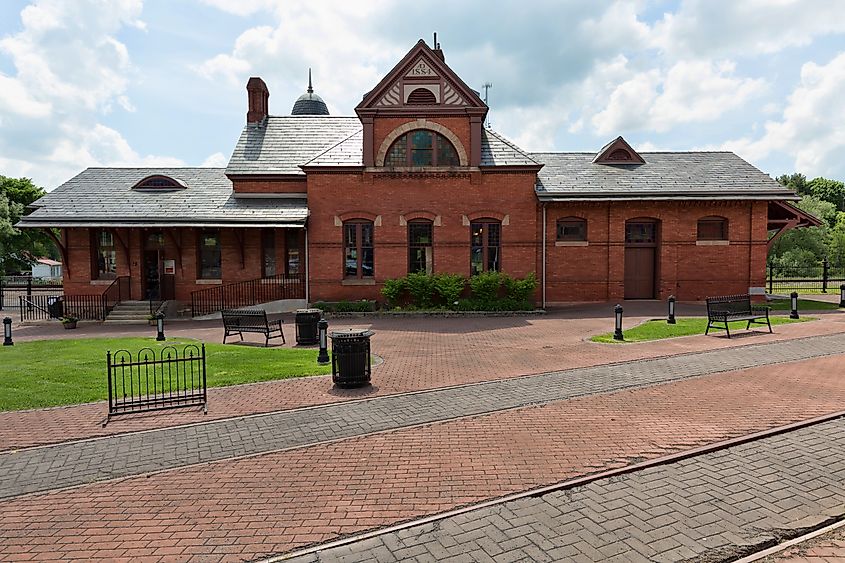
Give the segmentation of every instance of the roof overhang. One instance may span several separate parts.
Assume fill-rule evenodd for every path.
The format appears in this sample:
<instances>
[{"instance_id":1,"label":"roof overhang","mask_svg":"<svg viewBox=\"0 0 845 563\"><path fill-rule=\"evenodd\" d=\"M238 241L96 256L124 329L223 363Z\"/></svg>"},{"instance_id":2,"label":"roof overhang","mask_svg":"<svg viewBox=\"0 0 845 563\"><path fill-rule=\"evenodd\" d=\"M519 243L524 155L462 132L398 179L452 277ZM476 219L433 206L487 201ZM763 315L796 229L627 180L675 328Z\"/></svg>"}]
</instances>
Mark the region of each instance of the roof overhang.
<instances>
[{"instance_id":1,"label":"roof overhang","mask_svg":"<svg viewBox=\"0 0 845 563\"><path fill-rule=\"evenodd\" d=\"M28 221L22 220L14 226L18 228L303 228L306 222L306 217L299 220L287 220L283 222L270 222L266 220L258 222L229 221L209 220L197 220L189 222L183 221L170 221L152 220L148 221L88 219L82 220L42 220Z\"/></svg>"},{"instance_id":2,"label":"roof overhang","mask_svg":"<svg viewBox=\"0 0 845 563\"><path fill-rule=\"evenodd\" d=\"M775 230L780 229L784 226L789 225L792 227L807 227L820 226L824 223L819 219L812 215L787 202L781 201L770 201L768 211L768 230Z\"/></svg>"},{"instance_id":3,"label":"roof overhang","mask_svg":"<svg viewBox=\"0 0 845 563\"><path fill-rule=\"evenodd\" d=\"M747 200L762 201L785 200L797 201L801 198L797 196L785 196L780 194L745 192L747 193L733 193L693 192L685 194L646 193L636 194L625 193L621 194L581 193L570 195L543 193L538 192L537 196L540 201L545 202L597 201L601 202L614 201L699 201L703 200L712 201L734 201Z\"/></svg>"}]
</instances>

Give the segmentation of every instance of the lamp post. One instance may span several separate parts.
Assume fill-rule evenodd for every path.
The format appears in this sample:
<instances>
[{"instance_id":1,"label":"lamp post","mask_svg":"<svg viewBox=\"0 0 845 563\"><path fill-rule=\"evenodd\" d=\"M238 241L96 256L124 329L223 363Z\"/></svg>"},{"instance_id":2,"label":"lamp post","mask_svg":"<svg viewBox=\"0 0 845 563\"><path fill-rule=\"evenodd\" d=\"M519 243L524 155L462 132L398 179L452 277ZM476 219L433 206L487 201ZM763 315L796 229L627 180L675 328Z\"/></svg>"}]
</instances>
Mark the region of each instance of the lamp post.
<instances>
[{"instance_id":1,"label":"lamp post","mask_svg":"<svg viewBox=\"0 0 845 563\"><path fill-rule=\"evenodd\" d=\"M12 338L12 319L9 317L5 317L3 320L3 325L4 337L3 346L10 346L14 344Z\"/></svg>"},{"instance_id":2,"label":"lamp post","mask_svg":"<svg viewBox=\"0 0 845 563\"><path fill-rule=\"evenodd\" d=\"M841 284L843 285L840 285L840 300L839 307L841 308L845 308L845 284Z\"/></svg>"},{"instance_id":3,"label":"lamp post","mask_svg":"<svg viewBox=\"0 0 845 563\"><path fill-rule=\"evenodd\" d=\"M622 325L623 309L621 305L617 304L614 309L615 317L615 330L613 338L616 340L620 341L624 340L622 329Z\"/></svg>"},{"instance_id":4,"label":"lamp post","mask_svg":"<svg viewBox=\"0 0 845 563\"><path fill-rule=\"evenodd\" d=\"M675 313L676 298L673 296L668 297L668 313L667 324L676 324Z\"/></svg>"},{"instance_id":5,"label":"lamp post","mask_svg":"<svg viewBox=\"0 0 845 563\"><path fill-rule=\"evenodd\" d=\"M156 341L164 341L166 340L164 332L164 315L160 312L156 314L156 320L157 334Z\"/></svg>"},{"instance_id":6,"label":"lamp post","mask_svg":"<svg viewBox=\"0 0 845 563\"><path fill-rule=\"evenodd\" d=\"M798 293L793 291L790 295L791 304L791 308L790 319L799 319L798 308Z\"/></svg>"},{"instance_id":7,"label":"lamp post","mask_svg":"<svg viewBox=\"0 0 845 563\"><path fill-rule=\"evenodd\" d=\"M323 365L328 364L330 360L327 350L327 335L328 323L326 319L321 319L318 322L319 344L319 351L317 359L317 363Z\"/></svg>"}]
</instances>

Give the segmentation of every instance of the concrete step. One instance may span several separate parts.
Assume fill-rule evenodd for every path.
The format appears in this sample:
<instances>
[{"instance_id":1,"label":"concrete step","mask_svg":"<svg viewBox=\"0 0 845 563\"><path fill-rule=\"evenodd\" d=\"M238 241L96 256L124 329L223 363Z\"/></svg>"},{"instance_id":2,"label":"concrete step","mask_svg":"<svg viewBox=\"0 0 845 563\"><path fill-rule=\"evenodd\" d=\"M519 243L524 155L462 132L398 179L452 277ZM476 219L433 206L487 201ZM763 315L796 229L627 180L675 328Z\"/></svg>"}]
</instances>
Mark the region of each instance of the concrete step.
<instances>
[{"instance_id":1,"label":"concrete step","mask_svg":"<svg viewBox=\"0 0 845 563\"><path fill-rule=\"evenodd\" d=\"M135 325L135 324L139 325L148 324L148 320L128 319L115 319L107 318L102 324L117 325Z\"/></svg>"}]
</instances>

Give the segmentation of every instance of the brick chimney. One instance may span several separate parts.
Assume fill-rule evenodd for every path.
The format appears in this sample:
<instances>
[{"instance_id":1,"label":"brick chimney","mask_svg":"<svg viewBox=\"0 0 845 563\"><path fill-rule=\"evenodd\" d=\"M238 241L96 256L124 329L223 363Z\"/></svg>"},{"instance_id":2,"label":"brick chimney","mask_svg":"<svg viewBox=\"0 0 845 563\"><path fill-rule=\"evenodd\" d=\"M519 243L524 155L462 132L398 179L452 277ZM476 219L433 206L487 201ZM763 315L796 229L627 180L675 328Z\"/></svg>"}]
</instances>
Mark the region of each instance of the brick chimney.
<instances>
[{"instance_id":1,"label":"brick chimney","mask_svg":"<svg viewBox=\"0 0 845 563\"><path fill-rule=\"evenodd\" d=\"M265 82L260 77L251 77L248 82L246 87L248 94L248 105L247 124L257 125L263 121L268 115L268 107L269 91Z\"/></svg>"}]
</instances>

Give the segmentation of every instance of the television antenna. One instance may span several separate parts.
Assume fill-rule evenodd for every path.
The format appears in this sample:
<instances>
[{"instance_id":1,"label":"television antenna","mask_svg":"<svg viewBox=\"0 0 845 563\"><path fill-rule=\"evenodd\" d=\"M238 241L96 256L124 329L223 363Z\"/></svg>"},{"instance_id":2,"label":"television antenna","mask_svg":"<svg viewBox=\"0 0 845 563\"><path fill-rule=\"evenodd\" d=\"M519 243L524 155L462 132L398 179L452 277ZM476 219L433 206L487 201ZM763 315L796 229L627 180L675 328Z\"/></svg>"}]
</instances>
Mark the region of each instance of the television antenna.
<instances>
[{"instance_id":1,"label":"television antenna","mask_svg":"<svg viewBox=\"0 0 845 563\"><path fill-rule=\"evenodd\" d=\"M484 94L484 101L485 105L489 106L488 102L489 90L493 86L491 82L486 82L483 84ZM489 108L488 110L488 117L485 118L485 127L490 127L489 118Z\"/></svg>"}]
</instances>

